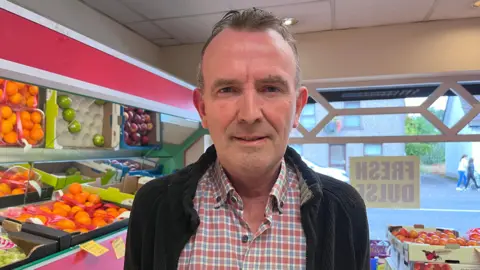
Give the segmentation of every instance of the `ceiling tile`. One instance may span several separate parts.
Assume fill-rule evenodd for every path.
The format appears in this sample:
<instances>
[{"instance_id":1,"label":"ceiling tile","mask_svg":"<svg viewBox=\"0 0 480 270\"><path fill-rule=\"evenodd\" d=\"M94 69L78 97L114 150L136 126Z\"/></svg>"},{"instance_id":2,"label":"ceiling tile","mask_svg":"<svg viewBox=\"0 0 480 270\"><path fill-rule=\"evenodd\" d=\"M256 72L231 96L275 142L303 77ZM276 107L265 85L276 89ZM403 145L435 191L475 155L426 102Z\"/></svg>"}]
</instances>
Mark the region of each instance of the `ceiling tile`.
<instances>
[{"instance_id":1,"label":"ceiling tile","mask_svg":"<svg viewBox=\"0 0 480 270\"><path fill-rule=\"evenodd\" d=\"M463 18L476 17L480 17L480 8L475 8L472 6L473 0L437 0L437 3L433 12L431 16L430 15L430 20L450 19Z\"/></svg>"},{"instance_id":2,"label":"ceiling tile","mask_svg":"<svg viewBox=\"0 0 480 270\"><path fill-rule=\"evenodd\" d=\"M279 17L283 18L288 17L292 17L300 21L295 25L290 28L293 33L301 33L318 31L327 30L331 29L331 15L330 4L327 0L322 2L316 2L300 4L280 6L276 7L266 8L266 9L274 14Z\"/></svg>"},{"instance_id":3,"label":"ceiling tile","mask_svg":"<svg viewBox=\"0 0 480 270\"><path fill-rule=\"evenodd\" d=\"M178 45L182 44L178 41L172 38L165 38L161 39L157 39L153 40L154 43L160 46L171 46Z\"/></svg>"},{"instance_id":4,"label":"ceiling tile","mask_svg":"<svg viewBox=\"0 0 480 270\"><path fill-rule=\"evenodd\" d=\"M373 26L422 21L430 9L434 1L435 0L361 0L335 0L335 27L338 29L344 28Z\"/></svg>"},{"instance_id":5,"label":"ceiling tile","mask_svg":"<svg viewBox=\"0 0 480 270\"><path fill-rule=\"evenodd\" d=\"M127 23L144 20L144 18L137 13L133 11L127 7L117 0L83 0L84 3L93 8L109 16L115 20L121 23Z\"/></svg>"},{"instance_id":6,"label":"ceiling tile","mask_svg":"<svg viewBox=\"0 0 480 270\"><path fill-rule=\"evenodd\" d=\"M169 38L170 36L156 25L153 22L147 21L143 22L131 23L126 24L126 26L148 39L152 39Z\"/></svg>"},{"instance_id":7,"label":"ceiling tile","mask_svg":"<svg viewBox=\"0 0 480 270\"><path fill-rule=\"evenodd\" d=\"M174 0L120 0L125 4L150 19L158 19L173 18L206 14L219 13L234 9L243 9L251 7L266 8L264 7L278 6L299 3L312 2L315 0L245 0L241 1L237 0ZM325 2L329 0L321 0Z\"/></svg>"},{"instance_id":8,"label":"ceiling tile","mask_svg":"<svg viewBox=\"0 0 480 270\"><path fill-rule=\"evenodd\" d=\"M219 21L223 16L222 12L217 14L212 14L208 15L187 17L163 20L156 21L154 22L167 32L174 38L183 43L196 43L205 42L208 38L210 34L215 23Z\"/></svg>"}]
</instances>

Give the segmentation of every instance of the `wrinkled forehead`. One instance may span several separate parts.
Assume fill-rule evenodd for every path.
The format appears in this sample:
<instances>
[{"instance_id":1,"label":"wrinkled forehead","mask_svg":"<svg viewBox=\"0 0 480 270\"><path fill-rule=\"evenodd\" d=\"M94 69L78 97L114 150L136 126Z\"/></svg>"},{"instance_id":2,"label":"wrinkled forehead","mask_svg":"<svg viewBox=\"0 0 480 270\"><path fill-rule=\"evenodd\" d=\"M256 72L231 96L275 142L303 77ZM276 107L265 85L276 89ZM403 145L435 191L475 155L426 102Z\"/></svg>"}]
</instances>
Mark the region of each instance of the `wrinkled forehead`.
<instances>
[{"instance_id":1,"label":"wrinkled forehead","mask_svg":"<svg viewBox=\"0 0 480 270\"><path fill-rule=\"evenodd\" d=\"M296 73L296 63L293 51L289 44L282 37L279 33L273 30L259 31L239 31L231 29L225 29L215 37L207 48L204 55L202 65L206 89L216 80L221 79L229 79L244 80L249 78L262 79L273 76L281 77L293 86Z\"/></svg>"}]
</instances>

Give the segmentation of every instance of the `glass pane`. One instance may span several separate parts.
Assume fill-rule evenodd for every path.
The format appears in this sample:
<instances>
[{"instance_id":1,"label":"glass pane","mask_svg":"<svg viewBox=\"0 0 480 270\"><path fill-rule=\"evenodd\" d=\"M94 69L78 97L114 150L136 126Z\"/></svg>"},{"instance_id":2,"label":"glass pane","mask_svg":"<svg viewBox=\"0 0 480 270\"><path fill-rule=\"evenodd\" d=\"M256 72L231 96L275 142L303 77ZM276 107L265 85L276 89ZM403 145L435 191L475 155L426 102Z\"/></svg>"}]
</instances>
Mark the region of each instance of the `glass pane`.
<instances>
[{"instance_id":1,"label":"glass pane","mask_svg":"<svg viewBox=\"0 0 480 270\"><path fill-rule=\"evenodd\" d=\"M327 110L322 106L312 99L310 97L309 101L310 103L306 104L300 116L300 123L307 131L311 131L327 114Z\"/></svg>"},{"instance_id":2,"label":"glass pane","mask_svg":"<svg viewBox=\"0 0 480 270\"><path fill-rule=\"evenodd\" d=\"M359 116L344 116L343 119L344 126L350 128L357 128L361 127L361 117Z\"/></svg>"},{"instance_id":3,"label":"glass pane","mask_svg":"<svg viewBox=\"0 0 480 270\"><path fill-rule=\"evenodd\" d=\"M364 148L365 154L365 155L372 156L378 156L382 155L382 145L380 144L365 144L365 150Z\"/></svg>"},{"instance_id":4,"label":"glass pane","mask_svg":"<svg viewBox=\"0 0 480 270\"><path fill-rule=\"evenodd\" d=\"M330 148L330 163L333 165L342 165L346 164L345 155L345 146L343 145L331 145Z\"/></svg>"}]
</instances>

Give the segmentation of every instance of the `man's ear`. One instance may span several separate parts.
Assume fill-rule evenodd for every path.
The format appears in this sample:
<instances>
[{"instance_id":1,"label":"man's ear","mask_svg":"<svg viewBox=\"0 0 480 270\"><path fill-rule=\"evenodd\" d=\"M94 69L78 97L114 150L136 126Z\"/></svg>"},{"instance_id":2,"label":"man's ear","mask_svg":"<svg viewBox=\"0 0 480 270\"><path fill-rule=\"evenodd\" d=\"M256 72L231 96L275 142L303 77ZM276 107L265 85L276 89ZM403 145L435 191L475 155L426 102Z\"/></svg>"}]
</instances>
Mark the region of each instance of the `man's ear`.
<instances>
[{"instance_id":1,"label":"man's ear","mask_svg":"<svg viewBox=\"0 0 480 270\"><path fill-rule=\"evenodd\" d=\"M307 102L308 98L308 92L307 88L302 86L297 91L296 104L295 113L295 117L293 125L293 128L297 128L299 124L299 119L302 111Z\"/></svg>"},{"instance_id":2,"label":"man's ear","mask_svg":"<svg viewBox=\"0 0 480 270\"><path fill-rule=\"evenodd\" d=\"M206 117L205 108L205 103L204 103L202 90L198 88L196 88L193 93L193 102L195 106L195 107L199 114L201 118L202 126L204 129L208 128Z\"/></svg>"}]
</instances>

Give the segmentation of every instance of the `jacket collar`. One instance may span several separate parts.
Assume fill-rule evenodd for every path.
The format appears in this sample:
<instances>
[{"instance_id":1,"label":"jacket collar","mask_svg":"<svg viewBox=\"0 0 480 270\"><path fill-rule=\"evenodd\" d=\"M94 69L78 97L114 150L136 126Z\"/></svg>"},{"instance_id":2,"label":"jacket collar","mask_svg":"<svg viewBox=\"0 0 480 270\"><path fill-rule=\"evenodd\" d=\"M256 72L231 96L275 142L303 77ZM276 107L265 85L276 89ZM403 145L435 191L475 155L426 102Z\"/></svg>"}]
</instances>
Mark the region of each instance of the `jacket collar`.
<instances>
[{"instance_id":1,"label":"jacket collar","mask_svg":"<svg viewBox=\"0 0 480 270\"><path fill-rule=\"evenodd\" d=\"M318 175L304 163L296 151L290 147L287 147L284 157L287 164L291 165L297 169L300 182L301 200L301 204L302 206L313 198L320 200L323 198L322 188L322 184ZM199 159L197 162L190 165L186 168L188 170L189 178L186 182L186 186L184 190L186 197L192 201L195 195L197 185L200 179L217 159L216 149L214 145L211 145Z\"/></svg>"}]
</instances>

